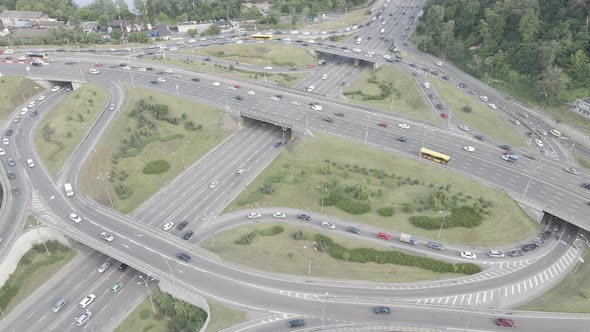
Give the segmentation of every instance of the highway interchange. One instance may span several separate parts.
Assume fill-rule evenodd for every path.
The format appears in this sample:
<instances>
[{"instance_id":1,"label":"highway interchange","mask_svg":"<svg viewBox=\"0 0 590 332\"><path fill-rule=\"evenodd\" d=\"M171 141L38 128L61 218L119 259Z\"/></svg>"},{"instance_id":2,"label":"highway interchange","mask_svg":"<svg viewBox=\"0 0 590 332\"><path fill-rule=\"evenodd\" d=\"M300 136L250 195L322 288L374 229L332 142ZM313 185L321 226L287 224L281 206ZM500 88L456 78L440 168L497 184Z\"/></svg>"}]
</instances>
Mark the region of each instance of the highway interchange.
<instances>
[{"instance_id":1,"label":"highway interchange","mask_svg":"<svg viewBox=\"0 0 590 332\"><path fill-rule=\"evenodd\" d=\"M478 304L486 308L509 308L513 300L500 301L501 296L541 281L567 268L565 263L547 273L547 267L564 259L568 266L575 263L579 252L571 252L578 233L574 226L563 230L562 239L524 258L506 259L506 265L486 270L488 277L467 277L459 284L435 283L429 287L412 287L320 280L309 278L270 275L259 271L248 271L219 260L191 244L201 241L210 232L204 231L188 243L179 238L180 232L162 233L161 228L166 221L193 219L195 230L233 225L244 220L245 215L216 216L280 151L273 144L284 142L282 130L270 124L278 124L290 129L287 133L323 132L416 158L416 151L425 146L450 154L453 158L450 169L493 185L520 196L523 201L543 202L579 220L585 220L588 196L578 183L588 181L587 175L572 176L563 171L564 164L553 160L521 160L513 165L499 159L501 152L493 142L477 142L472 136L454 128L443 128L411 119L347 104L336 99L283 88L277 92L276 88L176 69L181 78L162 75L168 82L155 86L149 82L159 75L108 67L123 61L117 58L100 58L105 64L98 76L87 73L96 61L85 55L76 66L65 65L61 59L44 67L30 67L30 76L60 81L92 80L110 87L112 102L122 105L121 87L129 84L153 88L217 106L230 113L267 121L268 125L248 124L198 163L187 165L187 171L131 215L127 216L94 203L79 193L71 198L64 198L62 186L65 182L75 183L80 169L107 126L118 114L105 110L65 165L55 183L47 174L36 156L32 137L38 120L31 117L10 126L17 130L6 149L7 155L19 160L16 183L23 193L34 191L30 202L23 195L9 198L8 213L19 221L28 203L34 213L47 223L63 230L65 234L155 277L162 282L171 282L213 298L266 311L281 318L262 325L252 325L253 330L285 330L285 319L301 315L308 318L308 324L332 326L350 324L367 325L392 323L407 326L462 328L492 330L496 311L465 309ZM556 321L562 329L582 331L588 325L585 317L522 313L517 316L521 330L542 331ZM38 105L41 117L66 94L62 89ZM391 317L375 317L370 310L373 305L387 303L394 309ZM57 330L74 329L69 311L51 326ZM2 64L1 73L27 75L22 65ZM108 283L102 279L97 301L91 308L104 307ZM154 210L153 203L173 190L176 194L174 199ZM101 241L97 235L105 229L116 236L112 244ZM193 261L187 264L176 260L178 250L191 253ZM66 218L73 210L84 218L80 224L74 224ZM322 120L337 110L345 114L330 124ZM91 271L103 260L104 256L88 262L82 270ZM85 295L72 288L70 302L74 304ZM311 111L308 103L319 101L324 111ZM37 161L37 167L28 169L23 162L30 157ZM119 276L132 285L133 272ZM476 146L476 153L464 152L464 145ZM235 172L242 168L248 169L242 178L235 177ZM17 234L15 227L3 229L3 234ZM409 138L405 144L395 141L400 134ZM351 221L337 221L337 232ZM409 123L410 130L397 128L399 122ZM213 180L221 182L213 191L208 186ZM387 129L376 125L383 121L391 123ZM270 100L278 92L284 96L278 101ZM491 294L495 294L497 303L489 304ZM9 247L11 235L1 243ZM235 84L241 84L238 90L227 89ZM222 82L220 87L212 86L212 82ZM109 276L118 273L111 267ZM190 79L197 76L202 80L195 82ZM234 99L236 95L243 96L244 100ZM289 211L290 219L297 211ZM436 306L419 306L426 303Z\"/></svg>"}]
</instances>

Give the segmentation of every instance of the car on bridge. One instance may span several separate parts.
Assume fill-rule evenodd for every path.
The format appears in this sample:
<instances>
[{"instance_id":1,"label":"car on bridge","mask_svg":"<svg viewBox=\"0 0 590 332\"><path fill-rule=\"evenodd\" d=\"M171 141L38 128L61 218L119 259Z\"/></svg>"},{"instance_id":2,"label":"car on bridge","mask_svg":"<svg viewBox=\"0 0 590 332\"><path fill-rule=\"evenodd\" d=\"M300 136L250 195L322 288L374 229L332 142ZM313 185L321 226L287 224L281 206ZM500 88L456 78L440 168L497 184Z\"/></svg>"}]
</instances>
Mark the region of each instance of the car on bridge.
<instances>
[{"instance_id":1,"label":"car on bridge","mask_svg":"<svg viewBox=\"0 0 590 332\"><path fill-rule=\"evenodd\" d=\"M108 242L112 242L114 240L114 236L107 232L102 232L100 235L100 237L104 240Z\"/></svg>"},{"instance_id":2,"label":"car on bridge","mask_svg":"<svg viewBox=\"0 0 590 332\"><path fill-rule=\"evenodd\" d=\"M516 327L514 320L506 318L497 318L495 321L496 325L503 327Z\"/></svg>"}]
</instances>

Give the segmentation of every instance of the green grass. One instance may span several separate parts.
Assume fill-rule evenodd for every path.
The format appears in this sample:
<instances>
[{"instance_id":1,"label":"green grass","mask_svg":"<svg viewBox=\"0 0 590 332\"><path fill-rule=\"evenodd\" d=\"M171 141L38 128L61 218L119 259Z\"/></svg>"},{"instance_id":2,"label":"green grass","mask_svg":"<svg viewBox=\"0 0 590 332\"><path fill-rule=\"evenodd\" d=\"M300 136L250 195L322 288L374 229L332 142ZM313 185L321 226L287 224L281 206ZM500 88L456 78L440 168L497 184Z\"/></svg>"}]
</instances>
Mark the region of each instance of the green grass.
<instances>
[{"instance_id":1,"label":"green grass","mask_svg":"<svg viewBox=\"0 0 590 332\"><path fill-rule=\"evenodd\" d=\"M230 70L226 67L219 66L215 66L208 62L189 58L185 59L166 59L166 63L197 70L205 72L210 72L222 76L252 80L261 83L265 83L264 74L262 73L255 72L239 69ZM309 75L306 73L275 74L267 73L266 78L267 82L269 83L287 87L293 87ZM155 59L156 61L163 62L163 59Z\"/></svg>"},{"instance_id":2,"label":"green grass","mask_svg":"<svg viewBox=\"0 0 590 332\"><path fill-rule=\"evenodd\" d=\"M146 299L132 312L126 318L114 331L117 332L126 332L130 331L139 332L168 332L170 331L168 323L171 319L163 315L157 317L161 319L157 319L154 315L150 299L146 297Z\"/></svg>"},{"instance_id":3,"label":"green grass","mask_svg":"<svg viewBox=\"0 0 590 332\"><path fill-rule=\"evenodd\" d=\"M19 105L29 100L33 96L44 89L35 82L23 77L5 76L3 75L0 79L0 121L5 120L15 109Z\"/></svg>"},{"instance_id":4,"label":"green grass","mask_svg":"<svg viewBox=\"0 0 590 332\"><path fill-rule=\"evenodd\" d=\"M213 57L229 61L251 64L261 66L272 66L281 67L304 66L317 61L310 52L303 48L277 44L266 44L249 44L214 46L204 47L191 50L182 51L182 53Z\"/></svg>"},{"instance_id":5,"label":"green grass","mask_svg":"<svg viewBox=\"0 0 590 332\"><path fill-rule=\"evenodd\" d=\"M397 90L398 94L392 93L393 99L390 97L386 97L382 100L363 100L362 96L358 95L346 95L346 97L360 104L366 105L384 110L408 115L417 118L432 122L436 122L440 121L428 104L419 89L415 80L410 74L392 66L383 66L376 70L365 70L360 77L353 82L344 92L352 92L360 90L363 94L376 96L380 95L381 90L377 84L368 83L370 79L373 78L380 83L387 85L392 84L394 91Z\"/></svg>"},{"instance_id":6,"label":"green grass","mask_svg":"<svg viewBox=\"0 0 590 332\"><path fill-rule=\"evenodd\" d=\"M226 306L218 302L209 300L208 303L210 309L211 319L207 327L206 332L216 332L245 321L247 320L247 313L241 310L234 309Z\"/></svg>"},{"instance_id":7,"label":"green grass","mask_svg":"<svg viewBox=\"0 0 590 332\"><path fill-rule=\"evenodd\" d=\"M30 215L29 215L23 227L23 231L24 229L25 231L29 229L29 227L34 227L43 224L34 217Z\"/></svg>"},{"instance_id":8,"label":"green grass","mask_svg":"<svg viewBox=\"0 0 590 332\"><path fill-rule=\"evenodd\" d=\"M578 165L586 169L586 170L590 170L590 159L588 159L580 155L575 153L574 155L576 162L577 160Z\"/></svg>"},{"instance_id":9,"label":"green grass","mask_svg":"<svg viewBox=\"0 0 590 332\"><path fill-rule=\"evenodd\" d=\"M590 314L590 299L582 297L581 293L585 291L590 292L590 264L588 264L590 257L590 253L586 252L584 257L585 263L581 264L576 272L569 275L556 286L552 288L539 297L526 304L519 308L523 310L554 312L585 313Z\"/></svg>"},{"instance_id":10,"label":"green grass","mask_svg":"<svg viewBox=\"0 0 590 332\"><path fill-rule=\"evenodd\" d=\"M352 10L347 12L346 14L340 15L336 18L331 17L327 20L325 22L311 23L305 25L305 29L312 29L318 31L325 31L339 29L353 26L363 22L368 18L368 8L360 8L362 9Z\"/></svg>"},{"instance_id":11,"label":"green grass","mask_svg":"<svg viewBox=\"0 0 590 332\"><path fill-rule=\"evenodd\" d=\"M100 112L103 111L108 100L108 91L103 87L93 83L87 83L80 88L72 92L67 96L43 118L43 121L39 124L35 133L35 141L37 149L42 160L51 175L55 175L59 170L91 126ZM49 141L45 140L43 134L45 128L52 128L55 132L50 136Z\"/></svg>"},{"instance_id":12,"label":"green grass","mask_svg":"<svg viewBox=\"0 0 590 332\"><path fill-rule=\"evenodd\" d=\"M311 243L313 235L317 233L304 228L284 225L285 231L278 235L272 236L258 236L250 245L238 245L233 242L240 237L254 230L268 227L264 226L246 226L230 230L214 237L214 249L209 241L204 241L203 247L214 252L224 259L239 264L247 263L248 267L271 272L295 275L308 275L310 258L311 256L311 276L315 277L373 281L378 282L409 282L457 277L458 274L444 274L418 268L388 264L364 263L366 264L346 262L332 258L328 253L323 253L315 250L310 246L303 248ZM383 251L384 247L364 240L329 234L333 240L348 248L374 248ZM292 234L301 229L304 234L304 240L294 240Z\"/></svg>"},{"instance_id":13,"label":"green grass","mask_svg":"<svg viewBox=\"0 0 590 332\"><path fill-rule=\"evenodd\" d=\"M196 103L170 95L147 89L136 89L128 88L125 101L119 113L105 133L81 171L80 183L82 191L102 204L110 206L108 190L114 206L117 210L127 213L133 210L170 181L223 140L230 133L223 130L223 113L217 108ZM170 114L179 117L184 111L196 125L202 125L202 129L192 131L186 130L182 124L174 125L164 121L156 121L160 138L147 142L128 152L129 157L119 158L115 166L111 157L121 147L121 139L127 136L126 128L130 127L135 128L136 120L128 115L135 106L141 98L151 103L168 105ZM148 175L142 173L144 166L153 160L165 160L170 163L170 168L162 174ZM122 182L129 188L128 194L119 197L115 190L115 185ZM116 170L117 176L104 179L106 174L112 175ZM124 178L124 172L129 176Z\"/></svg>"},{"instance_id":14,"label":"green grass","mask_svg":"<svg viewBox=\"0 0 590 332\"><path fill-rule=\"evenodd\" d=\"M54 262L49 263L50 259L44 250L39 252L30 251L25 255L29 255L31 263L26 265L22 264L22 258L18 266L5 285L15 285L16 281L22 283L15 296L2 309L5 315L6 315L25 299L30 295L76 256L76 252L72 250L66 249L65 251L59 250L51 254L56 257Z\"/></svg>"},{"instance_id":15,"label":"green grass","mask_svg":"<svg viewBox=\"0 0 590 332\"><path fill-rule=\"evenodd\" d=\"M439 230L426 230L415 227L407 219L413 215L437 216L439 212L430 210L412 214L404 213L400 207L405 203L427 201L432 189L428 188L431 182L435 187L451 185L450 194L464 193L460 197L473 196L466 202L470 204L477 198L481 197L495 204L489 210L491 217L485 217L481 225L471 229L459 228L442 229L441 241L446 242L483 246L514 243L524 239L536 230L536 222L530 219L508 195L483 184L437 166L433 163L424 163L405 158L376 149L327 136L317 135L288 148L271 163L226 210L231 211L265 206L288 207L317 211L321 210L321 189L324 184L338 181L343 185L364 184L370 193L371 212L360 215L351 215L333 206L324 206L324 213L376 226L435 239ZM396 174L398 180L380 179L374 176L345 170L346 165L368 170L374 169ZM284 178L272 186L274 190L271 195L261 194L259 190L272 177L284 174ZM336 163L332 175L321 175L320 168L326 159ZM396 213L391 217L380 217L375 211L379 208L393 206ZM420 185L398 184L407 178L420 181Z\"/></svg>"},{"instance_id":16,"label":"green grass","mask_svg":"<svg viewBox=\"0 0 590 332\"><path fill-rule=\"evenodd\" d=\"M447 107L451 109L452 115L458 118L469 127L478 131L503 143L522 148L526 147L525 140L513 129L515 128L493 110L488 107L487 104L457 88L439 80L433 79L431 81L437 92L444 101ZM473 109L471 113L466 113L462 110L464 106L469 106Z\"/></svg>"}]
</instances>

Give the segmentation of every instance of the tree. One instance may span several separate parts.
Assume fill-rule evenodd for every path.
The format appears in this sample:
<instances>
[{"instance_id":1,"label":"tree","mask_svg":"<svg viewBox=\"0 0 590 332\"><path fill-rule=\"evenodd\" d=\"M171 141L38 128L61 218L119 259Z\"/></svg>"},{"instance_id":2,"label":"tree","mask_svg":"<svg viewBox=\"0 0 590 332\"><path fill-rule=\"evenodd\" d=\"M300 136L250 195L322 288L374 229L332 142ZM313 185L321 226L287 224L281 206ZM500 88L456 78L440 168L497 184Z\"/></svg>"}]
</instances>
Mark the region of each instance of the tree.
<instances>
[{"instance_id":1,"label":"tree","mask_svg":"<svg viewBox=\"0 0 590 332\"><path fill-rule=\"evenodd\" d=\"M583 50L579 50L571 56L570 65L568 72L569 76L578 84L582 84L586 83L590 81L590 64L588 58Z\"/></svg>"},{"instance_id":2,"label":"tree","mask_svg":"<svg viewBox=\"0 0 590 332\"><path fill-rule=\"evenodd\" d=\"M561 93L566 87L569 81L569 77L564 73L562 69L556 66L550 66L543 71L541 80L539 82L539 92L546 94L547 98L547 102L551 102L556 101L559 97Z\"/></svg>"},{"instance_id":3,"label":"tree","mask_svg":"<svg viewBox=\"0 0 590 332\"><path fill-rule=\"evenodd\" d=\"M220 33L221 31L220 27L219 26L215 24L212 24L201 34L206 35L216 35Z\"/></svg>"},{"instance_id":4,"label":"tree","mask_svg":"<svg viewBox=\"0 0 590 332\"><path fill-rule=\"evenodd\" d=\"M535 36L538 31L540 25L538 17L536 11L530 7L526 9L525 15L521 17L519 25L519 32L521 36L522 43L531 43L535 41Z\"/></svg>"},{"instance_id":5,"label":"tree","mask_svg":"<svg viewBox=\"0 0 590 332\"><path fill-rule=\"evenodd\" d=\"M191 38L194 38L197 34L198 30L197 32L197 29L188 29L187 32Z\"/></svg>"},{"instance_id":6,"label":"tree","mask_svg":"<svg viewBox=\"0 0 590 332\"><path fill-rule=\"evenodd\" d=\"M370 195L369 189L363 184L356 184L353 189L352 193L354 198L358 200L367 200L369 197L369 193Z\"/></svg>"},{"instance_id":7,"label":"tree","mask_svg":"<svg viewBox=\"0 0 590 332\"><path fill-rule=\"evenodd\" d=\"M111 33L110 32L111 39L115 42L120 42L122 37L122 33L121 30L117 29L113 29Z\"/></svg>"},{"instance_id":8,"label":"tree","mask_svg":"<svg viewBox=\"0 0 590 332\"><path fill-rule=\"evenodd\" d=\"M176 17L176 21L179 22L186 22L188 19L188 14L186 13L182 13L182 14Z\"/></svg>"},{"instance_id":9,"label":"tree","mask_svg":"<svg viewBox=\"0 0 590 332\"><path fill-rule=\"evenodd\" d=\"M299 19L299 15L295 14L294 14L292 15L291 16L291 25L292 27L296 27L297 23Z\"/></svg>"}]
</instances>

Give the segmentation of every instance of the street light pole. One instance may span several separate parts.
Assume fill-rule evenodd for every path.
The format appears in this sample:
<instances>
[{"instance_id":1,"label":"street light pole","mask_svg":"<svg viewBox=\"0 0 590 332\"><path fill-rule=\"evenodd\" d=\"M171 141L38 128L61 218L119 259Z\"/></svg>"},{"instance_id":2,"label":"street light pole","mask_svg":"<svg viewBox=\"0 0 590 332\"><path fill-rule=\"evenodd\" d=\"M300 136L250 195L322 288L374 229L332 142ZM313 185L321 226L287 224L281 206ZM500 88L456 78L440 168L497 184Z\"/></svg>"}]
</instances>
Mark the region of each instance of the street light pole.
<instances>
[{"instance_id":1,"label":"street light pole","mask_svg":"<svg viewBox=\"0 0 590 332\"><path fill-rule=\"evenodd\" d=\"M149 287L148 285L149 281L155 280L153 279L150 280L150 278L149 273L146 279L142 278L144 277L140 275L139 278L142 279L142 280L146 287L146 289L148 293L154 314L156 314L155 306L154 305Z\"/></svg>"},{"instance_id":2,"label":"street light pole","mask_svg":"<svg viewBox=\"0 0 590 332\"><path fill-rule=\"evenodd\" d=\"M528 188L531 182L533 173L537 171L537 170L543 166L544 165L538 165L531 173L531 175L529 175L529 179L525 188L525 190L523 194L523 199L526 195L527 190L528 192Z\"/></svg>"},{"instance_id":3,"label":"street light pole","mask_svg":"<svg viewBox=\"0 0 590 332\"><path fill-rule=\"evenodd\" d=\"M446 216L448 215L446 214L444 214L443 217L439 231L437 237L437 241L439 241L442 230ZM444 211L439 211L439 213L447 213Z\"/></svg>"}]
</instances>

